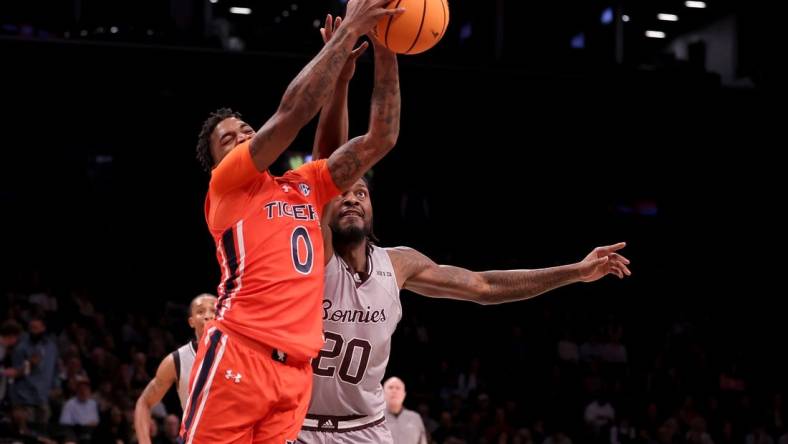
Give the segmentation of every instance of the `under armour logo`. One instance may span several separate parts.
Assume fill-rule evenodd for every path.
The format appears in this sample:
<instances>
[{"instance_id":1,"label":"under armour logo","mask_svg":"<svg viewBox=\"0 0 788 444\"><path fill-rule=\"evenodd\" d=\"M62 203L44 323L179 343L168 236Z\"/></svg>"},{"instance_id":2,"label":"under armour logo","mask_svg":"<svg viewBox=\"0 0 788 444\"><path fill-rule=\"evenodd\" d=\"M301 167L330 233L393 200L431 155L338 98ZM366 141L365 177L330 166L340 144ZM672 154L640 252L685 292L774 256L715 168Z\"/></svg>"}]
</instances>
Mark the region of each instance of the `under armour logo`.
<instances>
[{"instance_id":1,"label":"under armour logo","mask_svg":"<svg viewBox=\"0 0 788 444\"><path fill-rule=\"evenodd\" d=\"M287 357L286 353L276 349L274 349L272 353L272 359L285 364Z\"/></svg>"},{"instance_id":2,"label":"under armour logo","mask_svg":"<svg viewBox=\"0 0 788 444\"><path fill-rule=\"evenodd\" d=\"M228 369L225 374L225 378L229 380L233 379L236 384L240 383L242 376L240 372L235 374L234 375L232 369Z\"/></svg>"},{"instance_id":3,"label":"under armour logo","mask_svg":"<svg viewBox=\"0 0 788 444\"><path fill-rule=\"evenodd\" d=\"M291 187L289 185L285 184L283 185L282 186L282 190L286 193L290 191Z\"/></svg>"}]
</instances>

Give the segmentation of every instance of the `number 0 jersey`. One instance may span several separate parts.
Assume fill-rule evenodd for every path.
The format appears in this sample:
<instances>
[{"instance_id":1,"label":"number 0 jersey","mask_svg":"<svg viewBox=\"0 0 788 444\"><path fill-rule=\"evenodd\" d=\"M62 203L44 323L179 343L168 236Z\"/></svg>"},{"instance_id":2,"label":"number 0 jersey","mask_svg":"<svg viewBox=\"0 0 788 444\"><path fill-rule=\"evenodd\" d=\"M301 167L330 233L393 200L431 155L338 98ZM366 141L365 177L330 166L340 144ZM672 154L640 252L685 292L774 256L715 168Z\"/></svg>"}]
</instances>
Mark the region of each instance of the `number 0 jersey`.
<instances>
[{"instance_id":1,"label":"number 0 jersey","mask_svg":"<svg viewBox=\"0 0 788 444\"><path fill-rule=\"evenodd\" d=\"M316 356L323 344L321 310L324 282L324 256L320 220L324 205L339 193L329 172L326 159L308 163L277 178L267 172L259 173L252 160L248 141L235 147L213 171L205 204L206 221L215 241L222 278L219 286L216 318L220 328L276 349L303 360Z\"/></svg>"}]
</instances>

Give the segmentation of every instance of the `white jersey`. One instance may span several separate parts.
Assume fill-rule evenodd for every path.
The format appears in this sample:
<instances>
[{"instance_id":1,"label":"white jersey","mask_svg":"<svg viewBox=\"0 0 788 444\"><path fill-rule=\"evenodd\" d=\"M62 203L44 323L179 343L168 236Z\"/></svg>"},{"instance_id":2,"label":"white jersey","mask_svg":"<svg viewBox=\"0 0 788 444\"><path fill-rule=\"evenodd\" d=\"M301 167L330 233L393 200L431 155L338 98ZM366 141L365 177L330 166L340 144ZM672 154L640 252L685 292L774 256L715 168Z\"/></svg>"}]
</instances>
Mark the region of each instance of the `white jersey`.
<instances>
[{"instance_id":1,"label":"white jersey","mask_svg":"<svg viewBox=\"0 0 788 444\"><path fill-rule=\"evenodd\" d=\"M326 341L322 350L312 362L314 375L311 402L304 425L304 430L339 431L353 430L384 422L386 405L381 384L390 355L391 338L402 315L397 282L389 255L385 249L372 247L368 262L368 279L357 287L357 279L343 260L335 254L325 268L325 285L323 307L324 332Z\"/></svg>"},{"instance_id":2,"label":"white jersey","mask_svg":"<svg viewBox=\"0 0 788 444\"><path fill-rule=\"evenodd\" d=\"M182 409L185 409L189 395L189 383L190 375L196 355L196 341L190 341L172 353L175 365L176 373L176 379L177 391L180 401Z\"/></svg>"}]
</instances>

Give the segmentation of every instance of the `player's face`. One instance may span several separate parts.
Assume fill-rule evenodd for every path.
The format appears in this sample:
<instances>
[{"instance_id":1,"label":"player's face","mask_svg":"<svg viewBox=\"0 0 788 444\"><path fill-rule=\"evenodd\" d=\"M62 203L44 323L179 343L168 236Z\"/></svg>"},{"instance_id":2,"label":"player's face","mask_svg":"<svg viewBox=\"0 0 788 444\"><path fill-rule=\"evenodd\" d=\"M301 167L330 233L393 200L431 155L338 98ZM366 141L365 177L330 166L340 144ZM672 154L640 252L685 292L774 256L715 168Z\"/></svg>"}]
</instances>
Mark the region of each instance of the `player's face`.
<instances>
[{"instance_id":1,"label":"player's face","mask_svg":"<svg viewBox=\"0 0 788 444\"><path fill-rule=\"evenodd\" d=\"M218 124L211 135L211 151L214 161L214 165L218 164L233 148L254 136L255 132L253 128L245 122L234 117L231 117L224 120Z\"/></svg>"},{"instance_id":2,"label":"player's face","mask_svg":"<svg viewBox=\"0 0 788 444\"><path fill-rule=\"evenodd\" d=\"M405 389L404 385L400 380L396 379L392 379L387 381L384 387L384 396L388 405L399 406L403 404L405 397Z\"/></svg>"},{"instance_id":3,"label":"player's face","mask_svg":"<svg viewBox=\"0 0 788 444\"><path fill-rule=\"evenodd\" d=\"M342 194L329 202L327 214L332 232L347 235L351 238L357 238L362 239L371 231L372 211L372 207L368 189L365 182L359 179L353 186Z\"/></svg>"},{"instance_id":4,"label":"player's face","mask_svg":"<svg viewBox=\"0 0 788 444\"><path fill-rule=\"evenodd\" d=\"M215 312L216 298L212 297L202 297L193 303L191 310L191 314L189 318L189 324L195 331L197 338L201 338L204 327L207 322L215 318Z\"/></svg>"}]
</instances>

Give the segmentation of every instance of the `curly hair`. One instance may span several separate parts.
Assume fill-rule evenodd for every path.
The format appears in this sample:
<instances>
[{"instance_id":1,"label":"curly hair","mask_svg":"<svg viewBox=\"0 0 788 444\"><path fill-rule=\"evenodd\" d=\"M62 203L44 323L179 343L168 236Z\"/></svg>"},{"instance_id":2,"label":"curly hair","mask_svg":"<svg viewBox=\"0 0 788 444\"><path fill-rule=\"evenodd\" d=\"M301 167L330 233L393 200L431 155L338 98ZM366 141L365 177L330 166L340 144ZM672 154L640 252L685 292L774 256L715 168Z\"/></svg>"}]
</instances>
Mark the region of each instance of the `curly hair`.
<instances>
[{"instance_id":1,"label":"curly hair","mask_svg":"<svg viewBox=\"0 0 788 444\"><path fill-rule=\"evenodd\" d=\"M211 153L210 140L211 134L219 123L228 118L236 117L241 120L241 114L229 108L220 108L210 114L203 124L199 134L196 149L196 156L201 165L206 172L210 172L214 164L214 160Z\"/></svg>"}]
</instances>

